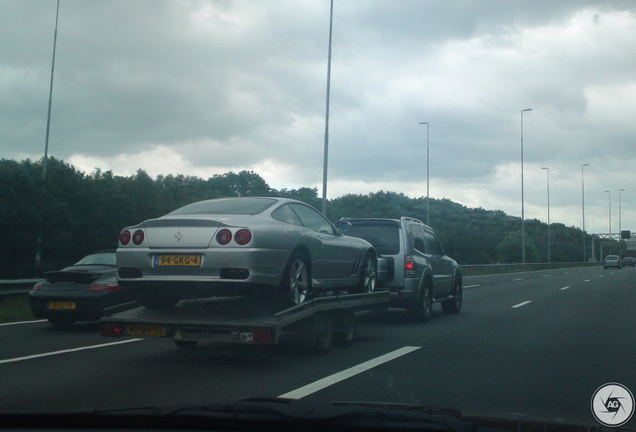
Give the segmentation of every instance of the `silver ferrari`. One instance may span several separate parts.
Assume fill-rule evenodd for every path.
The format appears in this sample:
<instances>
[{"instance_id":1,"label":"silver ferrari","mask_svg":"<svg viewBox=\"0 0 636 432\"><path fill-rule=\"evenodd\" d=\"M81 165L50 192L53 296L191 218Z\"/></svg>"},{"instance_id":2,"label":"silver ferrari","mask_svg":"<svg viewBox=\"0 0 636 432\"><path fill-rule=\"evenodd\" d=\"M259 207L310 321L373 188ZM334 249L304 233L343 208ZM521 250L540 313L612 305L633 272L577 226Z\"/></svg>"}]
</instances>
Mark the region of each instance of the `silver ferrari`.
<instances>
[{"instance_id":1,"label":"silver ferrari","mask_svg":"<svg viewBox=\"0 0 636 432\"><path fill-rule=\"evenodd\" d=\"M242 197L215 199L192 203L156 219L151 219L121 230L117 252L118 282L123 289L134 291L141 304L150 308L163 308L172 306L181 299L257 293L280 294L298 305L309 298L331 291L366 292L375 290L377 279L377 255L372 245L364 240L344 235L313 207L296 200L265 197Z\"/></svg>"}]
</instances>

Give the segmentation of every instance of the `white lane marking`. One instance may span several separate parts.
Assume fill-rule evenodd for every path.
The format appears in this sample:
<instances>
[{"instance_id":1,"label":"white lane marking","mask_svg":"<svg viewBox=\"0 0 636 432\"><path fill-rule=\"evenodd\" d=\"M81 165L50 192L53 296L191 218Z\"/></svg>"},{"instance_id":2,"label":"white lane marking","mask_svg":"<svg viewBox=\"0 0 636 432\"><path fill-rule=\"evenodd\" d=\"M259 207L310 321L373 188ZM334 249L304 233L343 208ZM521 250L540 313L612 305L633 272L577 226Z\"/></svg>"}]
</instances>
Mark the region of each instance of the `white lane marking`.
<instances>
[{"instance_id":1,"label":"white lane marking","mask_svg":"<svg viewBox=\"0 0 636 432\"><path fill-rule=\"evenodd\" d=\"M570 286L567 286L560 288L560 290L565 290L570 288Z\"/></svg>"},{"instance_id":2,"label":"white lane marking","mask_svg":"<svg viewBox=\"0 0 636 432\"><path fill-rule=\"evenodd\" d=\"M105 347L133 342L140 341L144 339L131 339L127 340L114 342L96 345L88 346L45 353L31 355L27 356L8 359L0 360L0 364L16 362L38 358L79 351L102 348Z\"/></svg>"},{"instance_id":3,"label":"white lane marking","mask_svg":"<svg viewBox=\"0 0 636 432\"><path fill-rule=\"evenodd\" d=\"M516 279L511 280L513 281L520 281L524 279L522 278L518 278Z\"/></svg>"},{"instance_id":4,"label":"white lane marking","mask_svg":"<svg viewBox=\"0 0 636 432\"><path fill-rule=\"evenodd\" d=\"M592 279L587 279L583 282L590 282L591 280Z\"/></svg>"},{"instance_id":5,"label":"white lane marking","mask_svg":"<svg viewBox=\"0 0 636 432\"><path fill-rule=\"evenodd\" d=\"M481 285L475 284L473 285L471 285L463 286L464 289L469 288L478 287Z\"/></svg>"},{"instance_id":6,"label":"white lane marking","mask_svg":"<svg viewBox=\"0 0 636 432\"><path fill-rule=\"evenodd\" d=\"M337 373L326 377L307 385L279 396L279 398L300 399L330 386L385 363L410 353L421 348L416 346L406 346L396 350Z\"/></svg>"},{"instance_id":7,"label":"white lane marking","mask_svg":"<svg viewBox=\"0 0 636 432\"><path fill-rule=\"evenodd\" d=\"M543 277L550 277L550 275L548 274L544 274Z\"/></svg>"},{"instance_id":8,"label":"white lane marking","mask_svg":"<svg viewBox=\"0 0 636 432\"><path fill-rule=\"evenodd\" d=\"M527 301L520 303L511 307L512 308L518 308L528 304L532 302L533 301Z\"/></svg>"},{"instance_id":9,"label":"white lane marking","mask_svg":"<svg viewBox=\"0 0 636 432\"><path fill-rule=\"evenodd\" d=\"M4 323L0 324L0 327L4 326L17 325L22 324L24 324L39 323L48 321L44 319L42 320L36 320L26 321L14 322Z\"/></svg>"}]
</instances>

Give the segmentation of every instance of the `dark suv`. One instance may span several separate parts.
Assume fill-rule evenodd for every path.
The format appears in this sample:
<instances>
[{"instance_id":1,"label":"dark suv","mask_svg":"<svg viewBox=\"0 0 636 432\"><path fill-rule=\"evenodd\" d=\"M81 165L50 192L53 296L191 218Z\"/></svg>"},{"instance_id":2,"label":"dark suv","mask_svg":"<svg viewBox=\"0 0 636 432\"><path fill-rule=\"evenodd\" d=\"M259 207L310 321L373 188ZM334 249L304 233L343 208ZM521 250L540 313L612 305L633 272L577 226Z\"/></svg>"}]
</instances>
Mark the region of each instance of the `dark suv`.
<instances>
[{"instance_id":1,"label":"dark suv","mask_svg":"<svg viewBox=\"0 0 636 432\"><path fill-rule=\"evenodd\" d=\"M462 305L462 275L460 267L456 261L446 255L438 238L432 229L417 219L405 217L398 219L370 218L343 218L336 222L336 226L346 235L365 239L373 245L379 255L378 268L378 275L387 274L379 281L379 287L389 288L392 307L406 308L410 315L424 322L431 318L433 303L441 303L443 311L447 313L458 313Z\"/></svg>"}]
</instances>

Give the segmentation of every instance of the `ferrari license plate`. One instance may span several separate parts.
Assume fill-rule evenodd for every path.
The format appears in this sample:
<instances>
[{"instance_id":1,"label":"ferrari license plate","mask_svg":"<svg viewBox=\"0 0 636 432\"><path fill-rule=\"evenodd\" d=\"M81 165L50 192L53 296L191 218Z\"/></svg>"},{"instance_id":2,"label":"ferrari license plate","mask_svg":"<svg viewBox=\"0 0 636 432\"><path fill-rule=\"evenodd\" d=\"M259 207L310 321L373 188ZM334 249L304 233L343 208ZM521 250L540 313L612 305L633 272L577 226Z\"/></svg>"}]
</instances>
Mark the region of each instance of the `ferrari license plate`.
<instances>
[{"instance_id":1,"label":"ferrari license plate","mask_svg":"<svg viewBox=\"0 0 636 432\"><path fill-rule=\"evenodd\" d=\"M76 308L76 302L49 302L48 306L49 310L75 310Z\"/></svg>"},{"instance_id":2,"label":"ferrari license plate","mask_svg":"<svg viewBox=\"0 0 636 432\"><path fill-rule=\"evenodd\" d=\"M154 255L154 266L157 267L169 266L176 267L200 267L201 263L201 255L193 255L171 254L164 254L160 255Z\"/></svg>"},{"instance_id":3,"label":"ferrari license plate","mask_svg":"<svg viewBox=\"0 0 636 432\"><path fill-rule=\"evenodd\" d=\"M132 336L157 337L162 337L167 335L167 331L166 326L160 325L138 324L128 324L127 327L127 335Z\"/></svg>"}]
</instances>

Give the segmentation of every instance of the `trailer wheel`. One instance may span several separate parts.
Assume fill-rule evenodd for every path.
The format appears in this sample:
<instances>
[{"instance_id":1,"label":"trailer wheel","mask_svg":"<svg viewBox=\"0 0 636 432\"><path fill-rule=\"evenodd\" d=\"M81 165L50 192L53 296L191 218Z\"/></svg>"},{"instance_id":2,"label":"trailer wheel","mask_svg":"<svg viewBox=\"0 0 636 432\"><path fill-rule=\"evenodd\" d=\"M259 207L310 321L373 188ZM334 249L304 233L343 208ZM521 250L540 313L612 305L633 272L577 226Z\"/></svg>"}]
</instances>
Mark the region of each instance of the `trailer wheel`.
<instances>
[{"instance_id":1,"label":"trailer wheel","mask_svg":"<svg viewBox=\"0 0 636 432\"><path fill-rule=\"evenodd\" d=\"M334 342L336 342L340 345L349 346L353 344L355 332L355 313L351 310L344 310L346 311L336 314L336 322L334 330Z\"/></svg>"},{"instance_id":2,"label":"trailer wheel","mask_svg":"<svg viewBox=\"0 0 636 432\"><path fill-rule=\"evenodd\" d=\"M333 319L330 313L319 313L315 315L314 338L314 344L310 351L314 354L325 354L329 352L332 346L334 334L333 329Z\"/></svg>"},{"instance_id":3,"label":"trailer wheel","mask_svg":"<svg viewBox=\"0 0 636 432\"><path fill-rule=\"evenodd\" d=\"M179 348L184 349L192 349L197 345L198 341L186 340L174 340L175 345Z\"/></svg>"}]
</instances>

